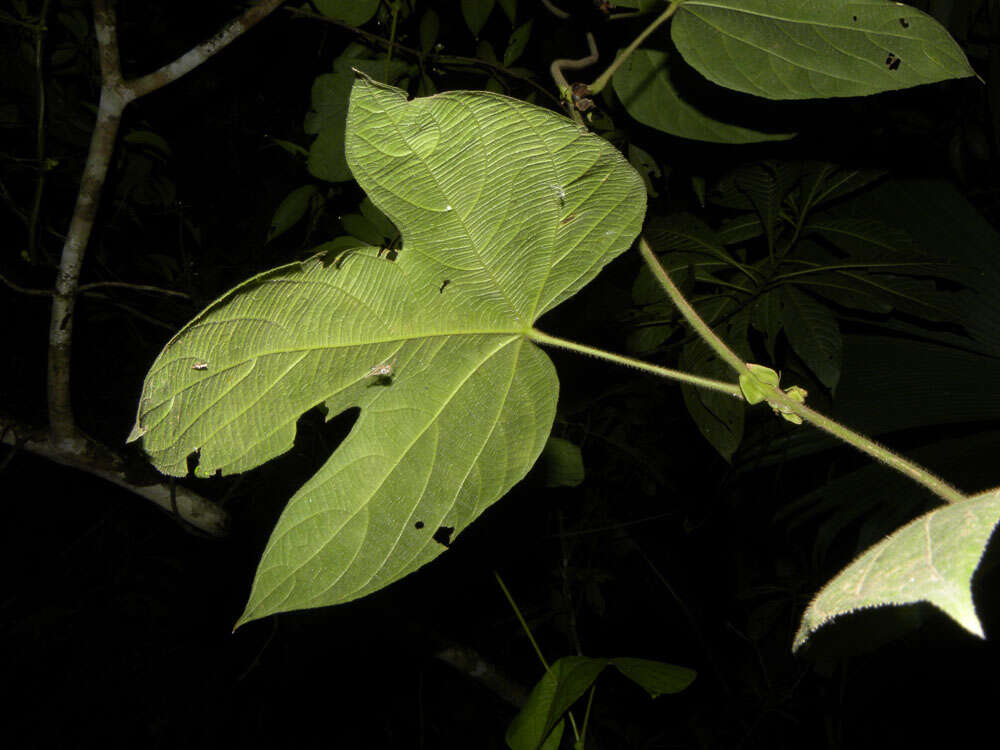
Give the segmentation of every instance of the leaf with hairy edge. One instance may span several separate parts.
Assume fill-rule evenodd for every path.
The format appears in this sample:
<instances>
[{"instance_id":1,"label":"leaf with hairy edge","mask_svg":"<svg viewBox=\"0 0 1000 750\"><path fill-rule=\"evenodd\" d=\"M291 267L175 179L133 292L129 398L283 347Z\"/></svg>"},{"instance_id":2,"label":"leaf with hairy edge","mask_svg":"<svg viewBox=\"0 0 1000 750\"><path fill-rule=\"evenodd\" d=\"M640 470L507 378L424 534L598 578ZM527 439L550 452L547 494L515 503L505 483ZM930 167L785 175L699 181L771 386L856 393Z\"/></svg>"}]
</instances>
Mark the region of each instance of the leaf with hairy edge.
<instances>
[{"instance_id":1,"label":"leaf with hairy edge","mask_svg":"<svg viewBox=\"0 0 1000 750\"><path fill-rule=\"evenodd\" d=\"M131 441L143 436L145 449L161 472L183 476L189 455L198 453L197 476L245 471L291 449L298 417L321 404L331 417L355 405L361 414L345 441L288 503L265 550L241 624L273 613L342 603L380 589L437 557L445 548L433 539L436 528L452 527L455 536L525 475L545 445L554 417L559 382L549 358L527 338L535 319L576 293L635 239L646 207L643 181L611 145L561 116L517 100L482 92L453 92L407 102L404 92L358 75L347 116L346 150L349 166L375 206L399 228L404 241L394 262L379 256L376 248L360 248L335 264L321 256L268 271L235 288L207 308L166 345L147 376Z\"/></svg>"},{"instance_id":2,"label":"leaf with hairy edge","mask_svg":"<svg viewBox=\"0 0 1000 750\"><path fill-rule=\"evenodd\" d=\"M789 139L795 134L770 133L756 130L712 117L681 97L671 78L671 66L666 52L652 49L639 49L634 51L613 76L613 84L616 93L630 115L643 124L673 135L696 140L721 143L749 143Z\"/></svg>"},{"instance_id":3,"label":"leaf with hairy edge","mask_svg":"<svg viewBox=\"0 0 1000 750\"><path fill-rule=\"evenodd\" d=\"M680 5L671 28L672 39L685 60L707 78L721 86L772 99L801 99L860 96L975 75L959 45L935 19L919 10L888 0L687 0Z\"/></svg>"},{"instance_id":4,"label":"leaf with hairy edge","mask_svg":"<svg viewBox=\"0 0 1000 750\"><path fill-rule=\"evenodd\" d=\"M790 345L823 384L831 390L835 389L841 373L842 339L835 316L827 306L791 285L782 286L784 308L782 319L784 329Z\"/></svg>"},{"instance_id":5,"label":"leaf with hairy edge","mask_svg":"<svg viewBox=\"0 0 1000 750\"><path fill-rule=\"evenodd\" d=\"M1000 516L1000 492L992 490L963 501L940 508L917 518L865 552L826 585L807 608L793 642L793 650L797 650L819 627L837 617L860 609L881 606L928 602L938 607L971 633L980 637L985 637L972 600L971 580Z\"/></svg>"}]
</instances>

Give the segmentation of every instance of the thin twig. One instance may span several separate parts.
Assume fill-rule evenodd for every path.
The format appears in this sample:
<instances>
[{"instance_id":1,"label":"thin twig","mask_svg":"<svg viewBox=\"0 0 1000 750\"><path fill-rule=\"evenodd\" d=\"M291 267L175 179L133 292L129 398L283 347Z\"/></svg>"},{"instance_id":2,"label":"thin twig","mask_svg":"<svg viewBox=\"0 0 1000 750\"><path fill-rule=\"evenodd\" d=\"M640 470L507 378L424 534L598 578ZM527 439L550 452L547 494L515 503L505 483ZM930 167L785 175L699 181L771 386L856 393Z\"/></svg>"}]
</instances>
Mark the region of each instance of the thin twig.
<instances>
[{"instance_id":1,"label":"thin twig","mask_svg":"<svg viewBox=\"0 0 1000 750\"><path fill-rule=\"evenodd\" d=\"M120 67L116 15L108 0L94 0L94 21L99 50L102 85L97 117L70 227L62 252L54 293L49 337L48 398L50 428L54 442L72 452L83 447L74 421L70 396L70 354L75 304L81 268L113 152L118 129L124 109L130 102L171 82L197 67L276 9L283 0L263 0L226 25L220 32L154 72L130 82L123 79Z\"/></svg>"},{"instance_id":2,"label":"thin twig","mask_svg":"<svg viewBox=\"0 0 1000 750\"><path fill-rule=\"evenodd\" d=\"M45 24L50 5L50 0L44 0L38 19L38 26L35 31L35 53L34 57L37 94L38 98L36 132L36 158L38 169L32 208L28 225L28 252L30 261L37 261L38 225L47 173L50 167L45 157L46 132L45 125L46 101L44 74L43 42L46 30Z\"/></svg>"},{"instance_id":3,"label":"thin twig","mask_svg":"<svg viewBox=\"0 0 1000 750\"><path fill-rule=\"evenodd\" d=\"M618 68L645 40L654 31L674 14L680 6L679 0L674 0L663 13L659 16L639 34L627 48L620 53L612 63L589 87L593 94L600 93L606 86Z\"/></svg>"},{"instance_id":4,"label":"thin twig","mask_svg":"<svg viewBox=\"0 0 1000 750\"><path fill-rule=\"evenodd\" d=\"M129 289L136 291L148 292L190 299L191 295L187 293L162 288L157 286L115 281L102 281L85 284L78 287L78 291L82 292L99 288L109 287Z\"/></svg>"},{"instance_id":5,"label":"thin twig","mask_svg":"<svg viewBox=\"0 0 1000 750\"><path fill-rule=\"evenodd\" d=\"M574 90L567 81L562 70L578 70L594 64L599 60L599 54L593 34L588 31L586 35L589 51L587 56L576 59L567 59L563 58L554 60L550 65L550 72L562 100L570 105L570 110L575 120L582 124L582 120L573 100ZM590 88L585 88L585 94L591 93ZM589 103L587 107L593 107L593 103Z\"/></svg>"},{"instance_id":6,"label":"thin twig","mask_svg":"<svg viewBox=\"0 0 1000 750\"><path fill-rule=\"evenodd\" d=\"M571 14L558 8L552 4L551 0L541 0L542 4L552 15L561 20L568 20L571 16Z\"/></svg>"},{"instance_id":7,"label":"thin twig","mask_svg":"<svg viewBox=\"0 0 1000 750\"><path fill-rule=\"evenodd\" d=\"M28 295L49 297L53 296L54 292L48 289L34 289L22 287L12 282L1 274L0 275L0 282L10 288L14 291L19 293Z\"/></svg>"},{"instance_id":8,"label":"thin twig","mask_svg":"<svg viewBox=\"0 0 1000 750\"><path fill-rule=\"evenodd\" d=\"M85 296L109 303L123 310L128 314L138 319L168 331L173 335L177 330L177 324L168 323L153 317L131 306L96 292L83 292Z\"/></svg>"},{"instance_id":9,"label":"thin twig","mask_svg":"<svg viewBox=\"0 0 1000 750\"><path fill-rule=\"evenodd\" d=\"M94 0L94 24L98 47L102 84L97 116L75 206L63 247L52 300L52 312L50 326L47 389L49 432L39 444L45 449L40 451L53 460L103 477L163 507L169 507L173 502L186 520L210 533L217 533L225 526L226 512L183 488L179 488L172 501L168 490L161 485L135 486L122 470L123 460L114 452L100 446L79 431L74 420L70 395L70 357L75 305L80 290L79 279L85 252L92 231L123 111L130 102L171 82L197 67L277 8L284 0L262 0L225 26L219 33L153 73L130 82L123 80L120 67L116 15L109 0ZM119 282L110 282L107 286L126 285ZM159 294L166 290L154 288Z\"/></svg>"}]
</instances>

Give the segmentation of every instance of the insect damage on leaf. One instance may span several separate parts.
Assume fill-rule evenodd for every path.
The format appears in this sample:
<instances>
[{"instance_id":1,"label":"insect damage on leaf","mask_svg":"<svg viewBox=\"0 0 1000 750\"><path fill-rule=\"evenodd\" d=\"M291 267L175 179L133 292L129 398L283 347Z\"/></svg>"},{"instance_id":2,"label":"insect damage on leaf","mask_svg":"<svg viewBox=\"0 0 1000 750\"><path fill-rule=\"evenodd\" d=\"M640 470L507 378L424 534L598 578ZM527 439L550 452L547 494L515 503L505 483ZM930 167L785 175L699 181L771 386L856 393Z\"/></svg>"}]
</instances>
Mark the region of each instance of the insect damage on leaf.
<instances>
[{"instance_id":1,"label":"insect damage on leaf","mask_svg":"<svg viewBox=\"0 0 1000 750\"><path fill-rule=\"evenodd\" d=\"M445 547L449 547L451 543L451 536L454 531L454 527L446 526L440 526L435 532L433 536L433 540Z\"/></svg>"},{"instance_id":2,"label":"insect damage on leaf","mask_svg":"<svg viewBox=\"0 0 1000 750\"><path fill-rule=\"evenodd\" d=\"M200 448L199 476L246 471L293 448L299 416L322 403L329 416L357 408L359 415L348 436L289 500L263 553L241 624L276 613L338 604L368 595L413 572L444 552L446 545L527 473L542 451L555 417L559 383L552 362L529 338L534 320L576 294L611 260L627 250L640 230L646 202L642 179L604 138L581 133L574 123L551 112L496 94L460 91L407 101L404 92L359 76L352 95L344 139L348 162L360 186L398 230L402 248L394 263L376 257L380 245L362 242L342 256L343 242L312 259L265 271L231 290L192 320L166 347L147 375L136 420L152 462L170 475L184 476L189 451ZM192 363L205 359L212 375L190 371ZM577 218L559 227L570 206ZM568 143L574 158L561 158Z\"/></svg>"}]
</instances>

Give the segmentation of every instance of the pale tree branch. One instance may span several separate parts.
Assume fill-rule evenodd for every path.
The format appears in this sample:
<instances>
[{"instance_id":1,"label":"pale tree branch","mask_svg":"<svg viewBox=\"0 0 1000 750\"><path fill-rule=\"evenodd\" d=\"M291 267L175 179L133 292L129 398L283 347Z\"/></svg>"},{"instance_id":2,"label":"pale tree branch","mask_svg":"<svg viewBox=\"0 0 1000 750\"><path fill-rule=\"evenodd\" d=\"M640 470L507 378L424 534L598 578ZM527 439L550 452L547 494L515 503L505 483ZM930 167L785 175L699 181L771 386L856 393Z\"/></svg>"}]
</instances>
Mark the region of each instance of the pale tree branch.
<instances>
[{"instance_id":1,"label":"pale tree branch","mask_svg":"<svg viewBox=\"0 0 1000 750\"><path fill-rule=\"evenodd\" d=\"M204 62L280 6L284 0L263 0L248 9L211 38L154 72L133 81L124 81L120 68L116 17L111 0L94 0L94 19L102 79L102 84L97 117L75 207L63 248L54 288L50 327L47 393L49 416L49 433L46 443L54 460L83 468L79 464L93 447L93 442L80 433L74 421L70 392L71 352L75 302L79 289L79 276L112 156L123 111L130 102L175 80ZM110 474L107 479L118 482Z\"/></svg>"},{"instance_id":2,"label":"pale tree branch","mask_svg":"<svg viewBox=\"0 0 1000 750\"><path fill-rule=\"evenodd\" d=\"M529 693L527 688L504 675L495 665L483 659L473 648L450 643L433 654L439 660L448 664L467 677L480 684L514 707L521 708L526 703Z\"/></svg>"},{"instance_id":3,"label":"pale tree branch","mask_svg":"<svg viewBox=\"0 0 1000 750\"><path fill-rule=\"evenodd\" d=\"M57 463L83 471L102 478L154 503L189 526L209 535L219 537L228 533L229 517L226 511L217 504L182 486L171 486L161 481L150 484L137 484L137 479L128 472L125 459L119 452L111 450L86 437L81 437L83 448L79 451L71 452L54 443L50 432L43 429L32 429L16 423L13 419L0 415L0 443L44 457Z\"/></svg>"}]
</instances>

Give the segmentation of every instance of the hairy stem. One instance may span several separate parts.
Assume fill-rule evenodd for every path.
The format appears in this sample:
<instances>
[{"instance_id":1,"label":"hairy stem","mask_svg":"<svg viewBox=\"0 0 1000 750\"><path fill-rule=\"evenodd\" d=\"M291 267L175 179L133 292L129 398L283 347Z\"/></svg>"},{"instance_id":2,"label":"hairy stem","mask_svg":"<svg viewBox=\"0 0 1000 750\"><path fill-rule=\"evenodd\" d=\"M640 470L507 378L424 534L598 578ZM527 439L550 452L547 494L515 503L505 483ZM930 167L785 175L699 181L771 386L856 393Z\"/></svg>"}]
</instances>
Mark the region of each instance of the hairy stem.
<instances>
[{"instance_id":1,"label":"hairy stem","mask_svg":"<svg viewBox=\"0 0 1000 750\"><path fill-rule=\"evenodd\" d=\"M573 351L644 371L672 380L718 391L742 399L742 392L738 384L715 380L656 365L549 335L532 328L528 334L529 338L539 344L548 345Z\"/></svg>"},{"instance_id":2,"label":"hairy stem","mask_svg":"<svg viewBox=\"0 0 1000 750\"><path fill-rule=\"evenodd\" d=\"M917 464L911 462L880 444L856 432L813 410L789 396L779 388L757 382L765 392L768 403L795 414L816 427L825 431L917 482L947 502L952 503L960 502L967 497L944 481ZM639 249L653 274L686 320L706 343L740 375L752 374L745 364L715 333L701 318L680 292L654 254L644 237L640 237Z\"/></svg>"},{"instance_id":3,"label":"hairy stem","mask_svg":"<svg viewBox=\"0 0 1000 750\"><path fill-rule=\"evenodd\" d=\"M657 28L670 19L681 3L675 0L648 26L636 38L628 47L619 54L609 67L589 86L591 93L598 94L605 88L617 70L628 58Z\"/></svg>"}]
</instances>

